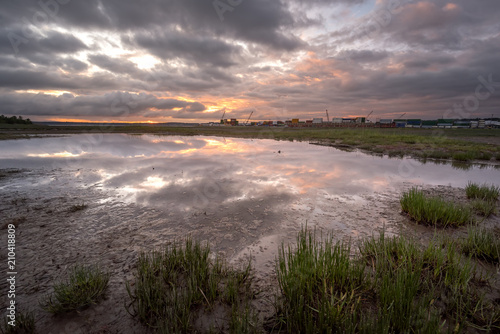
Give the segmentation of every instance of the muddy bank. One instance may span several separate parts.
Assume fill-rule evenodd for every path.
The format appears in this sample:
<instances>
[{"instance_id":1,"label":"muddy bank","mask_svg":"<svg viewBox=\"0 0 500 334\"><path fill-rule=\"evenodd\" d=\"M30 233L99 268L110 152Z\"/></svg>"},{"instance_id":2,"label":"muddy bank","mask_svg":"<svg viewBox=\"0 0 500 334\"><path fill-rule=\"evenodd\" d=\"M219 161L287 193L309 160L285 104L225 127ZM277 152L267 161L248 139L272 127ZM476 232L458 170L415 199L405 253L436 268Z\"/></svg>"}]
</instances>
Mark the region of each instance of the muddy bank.
<instances>
[{"instance_id":1,"label":"muddy bank","mask_svg":"<svg viewBox=\"0 0 500 334\"><path fill-rule=\"evenodd\" d=\"M252 257L256 278L256 287L264 291L255 304L263 316L272 312L271 296L276 287L274 265L278 247L283 242L294 242L297 231L305 224L320 231L333 233L340 239L357 240L385 229L387 233L410 235L424 242L433 236L434 229L417 226L400 213L399 194L414 185L409 183L400 185L402 189L356 195L323 196L321 202L307 197L276 210L280 202L279 196L273 201L256 200L230 206L213 207L181 213L171 209L167 203L162 207L124 201L119 192L112 192L73 177L76 171L68 170L34 171L28 170L4 171L0 183L0 196L1 226L16 219L16 260L18 275L16 301L21 309L35 311L37 331L41 333L147 333L146 329L127 313L124 306L129 301L124 282L132 280L138 254L142 251L154 249L189 235L210 245L213 251L222 254L235 265ZM112 272L106 299L99 304L77 313L54 317L41 309L38 302L43 295L50 292L53 283L65 275L65 269L76 263L98 263ZM426 191L459 202L467 202L463 189L444 186L424 187ZM465 228L449 230L449 234L459 236L465 234ZM490 226L499 226L498 217L494 216L486 222ZM74 205L86 204L84 210L72 210ZM6 255L3 251L0 255L5 270ZM1 249L6 249L6 238L1 238ZM4 292L7 284L2 280L0 288ZM6 304L6 296L2 295L2 305Z\"/></svg>"},{"instance_id":2,"label":"muddy bank","mask_svg":"<svg viewBox=\"0 0 500 334\"><path fill-rule=\"evenodd\" d=\"M16 222L16 262L18 275L16 301L21 309L35 311L37 330L42 333L101 333L140 333L148 331L127 313L124 306L129 300L125 287L125 281L131 281L139 252L157 248L190 235L195 239L209 243L213 251L230 259L263 236L272 235L278 231L284 232L279 219L270 211L270 202L266 203L262 200L246 202L242 207L222 207L197 210L181 214L167 206L154 208L150 206L126 202L120 199L121 195L100 189L99 185L90 185L74 180L74 171L55 170L46 172L19 170L4 172L0 182L0 209L2 213L0 225ZM66 269L76 263L98 263L112 273L107 298L100 304L78 313L54 317L41 309L38 302L43 295L50 292L54 282L64 277ZM6 263L6 252L0 254L4 267ZM1 239L1 249L6 249L6 238ZM84 204L86 209L74 211L74 207ZM261 284L265 277L257 277L256 284ZM6 290L6 283L2 280L0 289ZM2 295L2 306L7 302L6 296Z\"/></svg>"}]
</instances>

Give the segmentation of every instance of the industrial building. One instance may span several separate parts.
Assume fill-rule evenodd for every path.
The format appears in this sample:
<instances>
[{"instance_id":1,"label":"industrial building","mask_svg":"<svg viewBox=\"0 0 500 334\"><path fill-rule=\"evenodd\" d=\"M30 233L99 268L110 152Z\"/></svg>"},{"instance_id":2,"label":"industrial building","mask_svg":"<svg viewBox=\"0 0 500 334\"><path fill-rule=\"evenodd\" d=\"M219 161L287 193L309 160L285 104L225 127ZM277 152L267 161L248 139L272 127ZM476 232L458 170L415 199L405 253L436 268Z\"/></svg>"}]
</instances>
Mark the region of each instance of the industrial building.
<instances>
[{"instance_id":1,"label":"industrial building","mask_svg":"<svg viewBox=\"0 0 500 334\"><path fill-rule=\"evenodd\" d=\"M327 121L322 118L315 118L303 120L295 118L284 121L257 121L249 123L250 116L247 121L240 124L237 119L220 119L220 125L235 126L241 125L262 126L275 126L298 127L368 127L391 128L441 128L445 129L464 128L500 128L500 121L491 119L492 120L478 119L473 120L461 119L458 120L450 119L424 120L420 119L378 119L374 122L367 121L367 117L355 117L343 118L335 117L330 120L327 112Z\"/></svg>"}]
</instances>

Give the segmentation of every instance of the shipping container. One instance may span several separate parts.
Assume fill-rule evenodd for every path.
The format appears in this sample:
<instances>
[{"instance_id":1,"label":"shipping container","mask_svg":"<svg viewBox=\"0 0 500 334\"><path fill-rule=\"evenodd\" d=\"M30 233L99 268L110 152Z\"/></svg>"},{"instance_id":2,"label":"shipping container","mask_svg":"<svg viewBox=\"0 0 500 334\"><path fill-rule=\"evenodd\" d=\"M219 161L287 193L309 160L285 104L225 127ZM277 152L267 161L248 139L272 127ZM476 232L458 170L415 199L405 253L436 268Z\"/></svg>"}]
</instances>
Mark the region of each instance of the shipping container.
<instances>
[{"instance_id":1,"label":"shipping container","mask_svg":"<svg viewBox=\"0 0 500 334\"><path fill-rule=\"evenodd\" d=\"M458 120L453 123L453 124L455 128L470 128L471 124L471 122L470 121L466 121Z\"/></svg>"},{"instance_id":2,"label":"shipping container","mask_svg":"<svg viewBox=\"0 0 500 334\"><path fill-rule=\"evenodd\" d=\"M422 121L421 119L408 119L407 121L407 125L416 126L420 126Z\"/></svg>"},{"instance_id":3,"label":"shipping container","mask_svg":"<svg viewBox=\"0 0 500 334\"><path fill-rule=\"evenodd\" d=\"M438 121L437 126L437 127L442 128L451 128L453 127L453 123L439 123Z\"/></svg>"}]
</instances>

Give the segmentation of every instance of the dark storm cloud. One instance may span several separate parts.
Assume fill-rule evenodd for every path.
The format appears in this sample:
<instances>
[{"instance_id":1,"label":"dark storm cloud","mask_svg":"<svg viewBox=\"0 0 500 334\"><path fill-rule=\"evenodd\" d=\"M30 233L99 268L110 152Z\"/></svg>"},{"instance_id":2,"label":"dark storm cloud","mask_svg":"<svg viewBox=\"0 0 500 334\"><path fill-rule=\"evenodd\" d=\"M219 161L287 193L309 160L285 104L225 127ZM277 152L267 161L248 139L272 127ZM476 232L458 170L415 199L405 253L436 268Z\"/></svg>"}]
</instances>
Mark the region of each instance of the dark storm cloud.
<instances>
[{"instance_id":1,"label":"dark storm cloud","mask_svg":"<svg viewBox=\"0 0 500 334\"><path fill-rule=\"evenodd\" d=\"M114 58L101 54L96 55L89 55L88 58L91 63L98 66L103 69L116 73L133 75L138 73L139 71L135 64L125 59L118 58Z\"/></svg>"},{"instance_id":2,"label":"dark storm cloud","mask_svg":"<svg viewBox=\"0 0 500 334\"><path fill-rule=\"evenodd\" d=\"M298 3L304 5L309 5L313 4L318 5L329 6L339 4L347 4L351 5L356 4L360 4L366 2L366 0L294 0L291 2Z\"/></svg>"},{"instance_id":3,"label":"dark storm cloud","mask_svg":"<svg viewBox=\"0 0 500 334\"><path fill-rule=\"evenodd\" d=\"M32 116L54 116L61 115L69 111L71 116L85 116L120 117L139 116L150 110L154 110L158 113L166 116L175 109L181 111L186 111L192 113L202 112L207 108L199 102L190 102L174 99L161 99L149 94L133 94L118 91L102 95L86 96L74 96L71 94L65 94L58 96L43 94L0 94L0 105L2 105L2 113L8 115L16 115L21 113Z\"/></svg>"},{"instance_id":4,"label":"dark storm cloud","mask_svg":"<svg viewBox=\"0 0 500 334\"><path fill-rule=\"evenodd\" d=\"M36 67L31 62L26 59L21 58L17 58L9 54L5 55L0 54L0 69L28 69Z\"/></svg>"},{"instance_id":5,"label":"dark storm cloud","mask_svg":"<svg viewBox=\"0 0 500 334\"><path fill-rule=\"evenodd\" d=\"M217 11L212 1L190 0L173 0L167 1L153 0L145 2L113 0L104 1L94 0L87 1L72 1L58 7L57 14L49 18L58 25L88 29L114 30L118 28L122 31L157 27L161 28L177 25L181 25L191 33L229 37L241 39L265 45L272 48L291 50L304 44L300 39L284 31L295 23L294 18L284 3L280 1L263 0L243 1L237 6L230 6L226 3L227 8L222 16ZM33 24L32 16L37 12L43 12L40 6L31 1L21 0L3 7L0 12L3 17L25 18Z\"/></svg>"},{"instance_id":6,"label":"dark storm cloud","mask_svg":"<svg viewBox=\"0 0 500 334\"><path fill-rule=\"evenodd\" d=\"M116 80L105 75L95 75L91 77L80 75L66 75L58 72L52 73L46 71L30 70L16 70L0 69L0 87L19 89L57 90L77 90L82 89L86 90L90 88L94 90L118 88L120 83Z\"/></svg>"},{"instance_id":7,"label":"dark storm cloud","mask_svg":"<svg viewBox=\"0 0 500 334\"><path fill-rule=\"evenodd\" d=\"M218 39L209 38L182 33L175 32L155 31L150 31L137 34L133 38L131 42L137 46L149 51L162 59L172 59L181 58L185 60L192 61L199 65L206 63L216 66L223 67L228 67L236 64L240 48Z\"/></svg>"},{"instance_id":8,"label":"dark storm cloud","mask_svg":"<svg viewBox=\"0 0 500 334\"><path fill-rule=\"evenodd\" d=\"M361 50L343 50L336 56L341 59L345 59L347 58L353 61L364 63L377 62L381 60L386 59L390 54L386 51Z\"/></svg>"},{"instance_id":9,"label":"dark storm cloud","mask_svg":"<svg viewBox=\"0 0 500 334\"><path fill-rule=\"evenodd\" d=\"M75 53L89 48L81 41L77 38L70 34L65 34L53 31L48 33L46 37L42 38L34 43L27 43L27 48L29 53L31 48L32 52L48 53Z\"/></svg>"},{"instance_id":10,"label":"dark storm cloud","mask_svg":"<svg viewBox=\"0 0 500 334\"><path fill-rule=\"evenodd\" d=\"M163 65L157 67L152 70L146 70L138 72L134 77L137 81L132 83L130 78L122 82L122 86L134 91L141 90L160 92L168 91L171 92L179 92L179 94L198 94L205 93L209 91L216 91L222 88L239 83L241 81L226 70L210 66L203 68L191 67L179 69L174 66Z\"/></svg>"},{"instance_id":11,"label":"dark storm cloud","mask_svg":"<svg viewBox=\"0 0 500 334\"><path fill-rule=\"evenodd\" d=\"M493 31L500 26L496 18L500 8L500 2L487 1L475 2L464 0L459 0L451 2L447 0L423 1L407 0L395 1L391 0L384 0L371 12L355 21L346 27L332 33L332 37L336 37L338 42L373 42L386 41L390 43L400 43L415 47L436 47L454 49L459 49L467 46L463 44L464 40L471 38L478 38L477 33L483 33L488 30Z\"/></svg>"},{"instance_id":12,"label":"dark storm cloud","mask_svg":"<svg viewBox=\"0 0 500 334\"><path fill-rule=\"evenodd\" d=\"M68 33L63 33L56 31L46 31L42 34L39 32L30 33L27 37L23 30L22 26L17 23L11 27L5 26L0 29L0 51L5 54L14 54L18 56L28 58L34 54L61 54L74 53L88 49L87 45L73 35Z\"/></svg>"},{"instance_id":13,"label":"dark storm cloud","mask_svg":"<svg viewBox=\"0 0 500 334\"><path fill-rule=\"evenodd\" d=\"M405 67L411 69L415 68L416 69L423 69L428 68L434 65L443 67L445 65L453 65L456 61L456 59L449 56L429 55L430 54L419 55L417 54L409 56L407 61L402 61ZM405 56L401 58L406 58Z\"/></svg>"},{"instance_id":14,"label":"dark storm cloud","mask_svg":"<svg viewBox=\"0 0 500 334\"><path fill-rule=\"evenodd\" d=\"M76 73L84 71L88 69L88 65L85 63L76 59L72 59L71 58L61 61L61 65L60 65L64 70Z\"/></svg>"}]
</instances>

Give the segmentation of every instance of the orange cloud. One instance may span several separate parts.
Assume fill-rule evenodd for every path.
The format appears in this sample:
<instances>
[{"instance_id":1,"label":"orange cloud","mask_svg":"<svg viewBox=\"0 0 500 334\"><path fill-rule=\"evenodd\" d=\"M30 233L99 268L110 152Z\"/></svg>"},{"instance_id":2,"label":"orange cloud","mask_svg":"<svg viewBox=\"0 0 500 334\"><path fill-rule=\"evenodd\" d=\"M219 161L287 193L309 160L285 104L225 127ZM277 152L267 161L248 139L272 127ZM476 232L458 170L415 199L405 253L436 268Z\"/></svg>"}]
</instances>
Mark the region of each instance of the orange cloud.
<instances>
[{"instance_id":1,"label":"orange cloud","mask_svg":"<svg viewBox=\"0 0 500 334\"><path fill-rule=\"evenodd\" d=\"M443 8L443 10L448 11L454 11L459 9L458 5L451 3L446 4Z\"/></svg>"}]
</instances>

